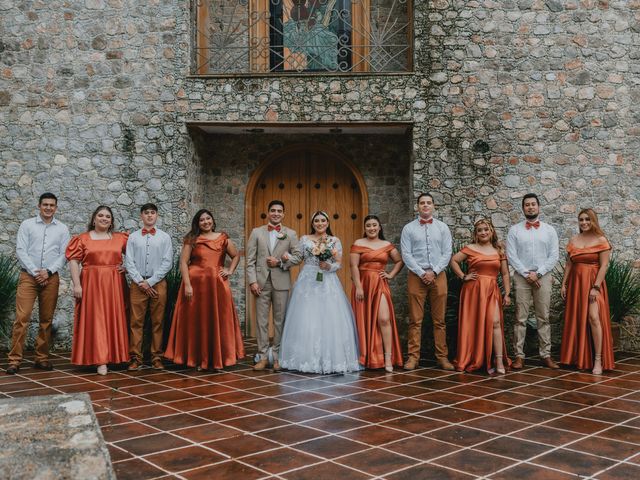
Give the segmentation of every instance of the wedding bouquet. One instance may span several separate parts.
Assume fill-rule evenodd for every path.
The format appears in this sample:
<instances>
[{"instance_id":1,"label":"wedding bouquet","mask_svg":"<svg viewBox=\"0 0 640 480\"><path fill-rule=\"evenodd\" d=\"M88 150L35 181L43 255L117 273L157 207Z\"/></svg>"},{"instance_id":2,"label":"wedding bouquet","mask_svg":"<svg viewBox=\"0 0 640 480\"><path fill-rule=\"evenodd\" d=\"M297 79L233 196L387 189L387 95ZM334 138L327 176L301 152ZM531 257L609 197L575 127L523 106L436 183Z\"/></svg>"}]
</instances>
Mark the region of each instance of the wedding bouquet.
<instances>
[{"instance_id":1,"label":"wedding bouquet","mask_svg":"<svg viewBox=\"0 0 640 480\"><path fill-rule=\"evenodd\" d=\"M310 251L311 254L317 258L319 262L325 262L329 260L335 256L337 252L335 246L335 242L331 241L328 236L322 236L319 240L313 241L313 245ZM318 272L316 276L316 281L323 281L323 272Z\"/></svg>"}]
</instances>

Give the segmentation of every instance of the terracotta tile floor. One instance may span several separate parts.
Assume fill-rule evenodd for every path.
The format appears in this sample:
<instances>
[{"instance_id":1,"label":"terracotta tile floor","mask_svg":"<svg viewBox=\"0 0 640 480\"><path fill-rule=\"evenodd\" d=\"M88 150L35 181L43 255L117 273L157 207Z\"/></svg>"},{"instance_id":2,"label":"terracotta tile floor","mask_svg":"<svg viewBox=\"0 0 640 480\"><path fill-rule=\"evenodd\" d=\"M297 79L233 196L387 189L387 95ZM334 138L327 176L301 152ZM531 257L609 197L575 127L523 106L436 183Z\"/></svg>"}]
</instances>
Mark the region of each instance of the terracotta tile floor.
<instances>
[{"instance_id":1,"label":"terracotta tile floor","mask_svg":"<svg viewBox=\"0 0 640 480\"><path fill-rule=\"evenodd\" d=\"M617 354L617 370L600 377L571 370L550 371L530 361L524 370L496 378L481 374L449 373L427 366L411 372L364 371L356 374L323 376L292 373L252 372L250 360L223 372L197 372L171 366L163 373L146 368L132 373L119 369L105 377L70 365L68 354L54 355L55 370L51 372L34 371L28 358L17 376L0 375L0 398L87 391L91 397L119 479L173 478L188 479L358 479L362 478L409 479L625 479L640 478L640 354ZM248 341L248 352L255 352L255 345ZM0 366L6 368L6 356L2 356Z\"/></svg>"}]
</instances>

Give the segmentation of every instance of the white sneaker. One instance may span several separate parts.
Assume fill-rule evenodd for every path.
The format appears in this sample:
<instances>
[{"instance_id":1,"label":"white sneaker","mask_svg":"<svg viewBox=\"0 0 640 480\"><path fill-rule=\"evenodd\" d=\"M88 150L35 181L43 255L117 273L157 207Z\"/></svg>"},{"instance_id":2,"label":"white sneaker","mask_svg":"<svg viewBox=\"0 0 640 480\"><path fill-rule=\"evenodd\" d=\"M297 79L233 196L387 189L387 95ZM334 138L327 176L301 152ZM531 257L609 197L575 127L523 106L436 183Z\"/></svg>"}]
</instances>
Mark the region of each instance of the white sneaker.
<instances>
[{"instance_id":1,"label":"white sneaker","mask_svg":"<svg viewBox=\"0 0 640 480\"><path fill-rule=\"evenodd\" d=\"M107 365L99 365L97 368L97 373L100 375L107 375L108 371Z\"/></svg>"}]
</instances>

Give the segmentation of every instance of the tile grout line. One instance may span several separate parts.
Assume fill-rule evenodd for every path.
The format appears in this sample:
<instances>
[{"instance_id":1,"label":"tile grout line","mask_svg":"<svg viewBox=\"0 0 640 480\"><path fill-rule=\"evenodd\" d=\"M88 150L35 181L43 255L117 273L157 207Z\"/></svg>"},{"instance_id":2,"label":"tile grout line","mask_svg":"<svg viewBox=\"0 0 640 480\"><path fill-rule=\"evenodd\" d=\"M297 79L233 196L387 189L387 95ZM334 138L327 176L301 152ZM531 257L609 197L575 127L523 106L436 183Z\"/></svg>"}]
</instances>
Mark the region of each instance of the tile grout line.
<instances>
[{"instance_id":1,"label":"tile grout line","mask_svg":"<svg viewBox=\"0 0 640 480\"><path fill-rule=\"evenodd\" d=\"M322 390L326 390L332 388L339 388L342 386L360 389L361 393L372 392L380 392L386 395L392 395L398 397L395 399L388 400L384 402L372 403L364 403L361 405L348 410L338 411L328 411L313 405L329 399L318 400L308 403L295 403L296 406L305 406L321 410L327 412L327 415L324 415L303 421L312 421L316 419L320 419L335 415L342 416L363 422L368 425L363 425L338 432L334 432L317 438L324 438L332 436L343 438L341 435L347 432L375 425L381 425L387 428L401 432L406 434L407 432L385 425L379 421L358 419L357 417L352 417L342 414L370 408L381 408L399 413L400 415L396 418L403 418L413 416L418 416L421 418L429 418L427 417L422 417L418 414L441 408L451 408L462 403L475 399L484 399L484 397L490 396L500 392L504 392L513 389L522 388L523 385L530 385L530 384L514 381L516 383L523 383L506 390L493 389L497 391L478 396L476 396L450 404L442 404L416 412L409 412L391 407L386 407L383 405L411 397L404 396L393 393L383 392L387 390L400 387L404 385L411 385L416 383L434 380L441 380L448 381L444 378L449 375L442 375L444 376L432 377L422 377L416 376L416 379L412 382L407 383L393 382L394 381L388 382L389 386L374 388L371 387L351 385L353 383L357 383L361 384L370 381L385 382L385 380L378 379L374 377L367 377L364 379L359 379L355 376L352 382L326 382L327 385L312 389L308 389L300 390L300 392L291 392L287 394L278 395L274 396L270 395L264 395L260 393L253 392L254 395L258 395L261 399L268 398L279 398L285 401L288 395L294 395L298 393L322 393ZM192 411L186 412L181 410L177 410L170 406L170 402L159 403L155 401L147 399L139 394L133 394L117 388L111 387L107 384L93 381L84 378L78 375L63 374L65 375L79 379L83 382L91 383L99 385L105 388L105 390L117 390L130 397L143 399L151 404L149 405L160 405L165 406L177 412L195 416L204 420L209 423L213 423L221 425L226 428L230 428L238 430L237 428L223 423L202 417L200 417ZM251 415L244 415L223 420L226 421L231 421L237 418L246 418L250 416L261 415L276 419L280 421L286 422L286 424L275 428L283 428L294 425L314 429L321 433L327 433L322 430L307 425L303 425L301 421L290 420L285 418L276 417L270 414L287 409L292 407L283 407L283 408L265 412L251 410ZM225 372L225 374L232 374L238 376L239 378L235 380L231 380L223 382L215 382L215 375L210 379L199 379L207 384L218 385L225 385L232 389L232 391L244 391L233 386L233 383L245 380L257 379L257 377L244 376L244 375L233 372ZM577 410L558 415L557 418L550 419L543 422L532 424L522 429L511 432L508 434L497 435L496 438L506 437L511 433L518 432L530 428L534 425L539 425L572 415L581 411L595 407L599 404L594 405L585 405L581 408ZM451 389L463 387L465 385L481 384L487 382L487 378L479 377L478 379L468 383L456 382L451 382L452 386L442 389L435 390L427 387L417 387L420 388L424 388L426 395L426 393L439 391L444 392ZM242 404L248 404L257 399L240 402L231 403L215 399L216 396L226 395L223 393L204 396L188 392L189 394L194 396L197 398L204 398L222 402L224 405L217 406L208 408L222 408L225 406L234 406L242 408ZM294 383L301 383L309 379L301 376L300 380L292 380L288 382L270 382L266 379L260 381L265 381L273 385L287 385L290 387L295 388ZM370 448L363 450L367 451L380 448L390 452L389 450L385 449L383 445L388 445L396 442L395 441L373 446L360 441L346 438L349 440L366 446ZM522 405L528 405L543 400L556 397L568 392L557 388L558 392L550 397L541 398L535 397L530 401ZM456 422L446 422L449 424L431 431L436 431L440 429L458 425L468 427L470 426L464 424L478 419L470 419ZM621 423L615 423L610 427L586 436L583 438L588 438L602 432L623 424L632 421L637 417L632 417ZM567 375L561 375L554 377L540 376L541 379L533 384L541 383L566 376L576 372L567 372ZM113 412L124 417L130 419L126 415L126 410L140 407L131 407L119 410L112 410L107 407L102 408L107 408L107 412ZM474 413L475 414L479 414L479 418L487 418L493 416L498 412L486 413L469 410L462 408L462 410ZM600 396L607 399L600 403L604 403L627 396L632 394L634 392L630 391L623 396L609 397L595 394L593 395ZM147 384L155 384L154 382L147 379L124 374L122 379L130 378L134 378ZM149 395L153 395L157 393L174 390L181 391L185 390L178 387L167 385L168 390L157 391L147 394ZM57 391L61 391L59 389L25 377L25 380L44 386L46 388L51 388ZM282 444L276 441L275 443L280 445L281 447L288 448L304 443L309 440L302 441L292 444ZM605 380L604 382L588 383L578 389L585 389L597 384L606 383L610 380ZM270 427L263 430L259 430L254 432L246 432L246 433L254 436L261 432L273 429L273 427ZM131 419L133 424L134 423L142 424L148 427L155 428L148 425L139 420ZM261 388L267 388L267 385L261 385L263 386L253 387L247 390L246 391L257 390ZM463 448L459 451L472 448L487 442L480 442L469 447ZM519 405L511 405L510 407L500 411L508 411L519 407ZM343 398L339 395L333 394L328 395L334 399L338 399ZM204 448L208 448L199 443L188 440L190 444L202 446ZM622 410L612 409L605 407L599 407L614 411L618 411L628 413L632 413ZM487 401L498 403L503 403L497 400L485 399ZM333 460L318 457L324 461L328 461L334 464ZM569 445L583 439L581 438L568 443L565 445ZM156 429L160 432L171 434L171 431L167 431ZM96 400L96 404L102 407L99 403L106 399ZM561 400L569 403L573 403L577 405L583 405L571 401ZM620 378L622 378L632 372L621 374ZM428 463L428 462L417 459L421 464ZM553 451L564 446L562 445L550 450ZM387 419L383 422L390 422L395 419ZM180 372L169 372L181 376ZM424 435L418 435L412 434L411 438ZM470 427L482 431L486 430L474 427ZM174 402L189 400L188 399L176 400ZM358 395L359 393L353 393L348 396ZM487 432L493 436L495 432ZM352 454L348 454L337 458L341 458ZM429 401L420 399L420 401L428 402ZM156 467L152 462L147 462ZM191 376L185 376L188 378L194 378ZM168 415L153 418L161 418ZM158 466L162 470L166 472L167 471ZM537 376L534 373L529 375ZM117 448L121 448L118 446L113 444ZM405 456L412 459L414 457ZM153 454L160 453L158 452L153 452ZM348 465L343 467L350 468ZM578 384L583 382L574 382ZM124 389L129 387L120 387ZM184 437L178 437L186 440ZM125 439L121 439L120 441L125 441ZM133 458L142 458L138 456ZM442 467L446 469L451 467ZM551 413L556 414L556 412L549 412ZM635 380L627 380L631 382ZM166 382L158 382L162 384ZM76 384L68 384L72 386ZM64 394L68 392L60 392ZM507 406L511 404L503 404ZM244 433L246 431L239 430ZM309 454L308 452L304 452L305 454ZM623 459L620 463L624 463ZM64 372L63 369L59 372ZM197 389L197 386L192 387ZM546 427L549 428L556 428L554 427ZM397 454L398 452L391 452ZM224 453L223 456L227 457ZM429 402L433 404L435 402ZM398 454L404 456L406 455Z\"/></svg>"}]
</instances>

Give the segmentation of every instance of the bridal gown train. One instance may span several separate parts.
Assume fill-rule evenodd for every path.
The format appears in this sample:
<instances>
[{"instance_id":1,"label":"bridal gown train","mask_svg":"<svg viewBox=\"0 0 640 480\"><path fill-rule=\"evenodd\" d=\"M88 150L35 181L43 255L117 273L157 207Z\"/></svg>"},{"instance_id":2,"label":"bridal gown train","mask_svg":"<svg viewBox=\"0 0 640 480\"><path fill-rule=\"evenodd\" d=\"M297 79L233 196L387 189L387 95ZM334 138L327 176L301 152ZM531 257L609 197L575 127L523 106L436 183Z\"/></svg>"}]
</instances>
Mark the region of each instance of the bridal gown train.
<instances>
[{"instance_id":1,"label":"bridal gown train","mask_svg":"<svg viewBox=\"0 0 640 480\"><path fill-rule=\"evenodd\" d=\"M296 254L303 255L304 263L293 288L286 314L281 346L280 363L283 368L304 372L319 373L343 373L360 369L357 336L352 310L336 272L341 266L330 259L331 271L320 270L318 259L311 252L313 241L304 235L296 248ZM341 257L342 247L339 239L331 237ZM322 273L322 282L318 278L318 273Z\"/></svg>"}]
</instances>

